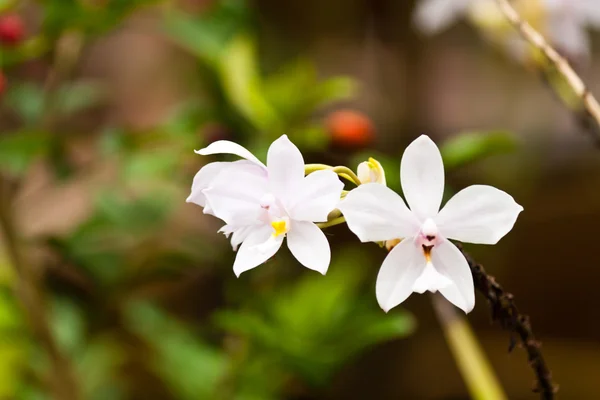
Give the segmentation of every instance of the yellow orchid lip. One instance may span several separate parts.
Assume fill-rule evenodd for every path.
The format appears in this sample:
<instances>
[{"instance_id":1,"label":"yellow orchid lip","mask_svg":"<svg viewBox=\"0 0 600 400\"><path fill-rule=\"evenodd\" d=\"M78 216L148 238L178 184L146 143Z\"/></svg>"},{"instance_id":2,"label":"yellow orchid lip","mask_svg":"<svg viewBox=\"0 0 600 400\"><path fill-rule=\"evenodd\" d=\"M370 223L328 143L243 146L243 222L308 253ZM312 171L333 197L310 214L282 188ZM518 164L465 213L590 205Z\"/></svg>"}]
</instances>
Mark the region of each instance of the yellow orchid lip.
<instances>
[{"instance_id":1,"label":"yellow orchid lip","mask_svg":"<svg viewBox=\"0 0 600 400\"><path fill-rule=\"evenodd\" d=\"M271 226L272 226L274 230L273 235L275 237L277 237L286 233L288 229L288 224L286 220L284 219L283 219L271 222Z\"/></svg>"}]
</instances>

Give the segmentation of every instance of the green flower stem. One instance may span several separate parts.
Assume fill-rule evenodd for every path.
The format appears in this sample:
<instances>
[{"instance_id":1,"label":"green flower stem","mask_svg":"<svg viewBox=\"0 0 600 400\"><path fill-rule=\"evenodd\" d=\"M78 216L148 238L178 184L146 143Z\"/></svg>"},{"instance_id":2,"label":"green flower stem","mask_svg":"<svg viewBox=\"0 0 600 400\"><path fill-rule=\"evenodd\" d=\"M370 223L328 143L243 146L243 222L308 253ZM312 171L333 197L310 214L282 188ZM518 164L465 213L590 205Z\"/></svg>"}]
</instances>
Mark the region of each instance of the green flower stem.
<instances>
[{"instance_id":1,"label":"green flower stem","mask_svg":"<svg viewBox=\"0 0 600 400\"><path fill-rule=\"evenodd\" d=\"M476 400L508 400L483 351L465 317L459 315L451 304L440 295L432 296L433 305L451 351L472 398Z\"/></svg>"},{"instance_id":2,"label":"green flower stem","mask_svg":"<svg viewBox=\"0 0 600 400\"><path fill-rule=\"evenodd\" d=\"M326 222L322 223L318 223L316 224L319 228L323 229L329 227L341 224L346 222L345 217L341 216L332 219Z\"/></svg>"},{"instance_id":3,"label":"green flower stem","mask_svg":"<svg viewBox=\"0 0 600 400\"><path fill-rule=\"evenodd\" d=\"M323 170L330 169L341 177L359 186L361 182L357 175L349 168L344 166L339 166L333 167L328 165L322 164L305 164L305 174L307 175L311 173L319 170Z\"/></svg>"}]
</instances>

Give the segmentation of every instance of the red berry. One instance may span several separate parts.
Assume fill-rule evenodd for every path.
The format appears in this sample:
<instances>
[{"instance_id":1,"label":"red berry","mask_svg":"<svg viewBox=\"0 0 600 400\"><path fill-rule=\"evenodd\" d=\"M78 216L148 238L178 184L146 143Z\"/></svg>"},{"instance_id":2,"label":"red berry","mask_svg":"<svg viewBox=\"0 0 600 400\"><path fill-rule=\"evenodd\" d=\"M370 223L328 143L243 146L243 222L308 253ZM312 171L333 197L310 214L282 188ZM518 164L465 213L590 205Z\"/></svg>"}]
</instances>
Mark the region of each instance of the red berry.
<instances>
[{"instance_id":1,"label":"red berry","mask_svg":"<svg viewBox=\"0 0 600 400\"><path fill-rule=\"evenodd\" d=\"M374 129L372 121L365 115L357 111L349 110L340 110L330 114L327 119L326 124L334 144L349 147L364 147L370 144L374 138Z\"/></svg>"},{"instance_id":2,"label":"red berry","mask_svg":"<svg viewBox=\"0 0 600 400\"><path fill-rule=\"evenodd\" d=\"M0 17L0 43L7 45L14 45L19 43L23 39L25 30L24 26L23 21L19 15L8 15Z\"/></svg>"}]
</instances>

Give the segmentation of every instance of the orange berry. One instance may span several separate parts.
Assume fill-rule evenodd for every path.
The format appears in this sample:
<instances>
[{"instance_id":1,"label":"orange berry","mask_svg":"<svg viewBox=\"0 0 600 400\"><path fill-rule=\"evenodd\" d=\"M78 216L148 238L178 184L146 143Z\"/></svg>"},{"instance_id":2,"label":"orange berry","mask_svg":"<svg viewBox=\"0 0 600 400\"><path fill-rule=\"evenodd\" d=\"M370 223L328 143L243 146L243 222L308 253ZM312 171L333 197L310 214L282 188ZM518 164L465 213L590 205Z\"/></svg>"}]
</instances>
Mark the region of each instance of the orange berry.
<instances>
[{"instance_id":1,"label":"orange berry","mask_svg":"<svg viewBox=\"0 0 600 400\"><path fill-rule=\"evenodd\" d=\"M326 124L328 130L334 144L346 147L364 147L370 144L373 140L375 135L372 121L364 114L353 110L340 110L332 113L327 117Z\"/></svg>"}]
</instances>

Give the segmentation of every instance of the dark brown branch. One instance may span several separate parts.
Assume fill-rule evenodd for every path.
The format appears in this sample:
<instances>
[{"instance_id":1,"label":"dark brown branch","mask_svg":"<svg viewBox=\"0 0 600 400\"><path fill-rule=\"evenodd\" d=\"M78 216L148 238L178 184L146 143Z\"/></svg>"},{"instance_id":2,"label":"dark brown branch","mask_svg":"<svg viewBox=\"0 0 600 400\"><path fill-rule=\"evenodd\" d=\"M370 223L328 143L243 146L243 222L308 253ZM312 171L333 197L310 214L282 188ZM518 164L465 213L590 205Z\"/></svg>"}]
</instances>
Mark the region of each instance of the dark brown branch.
<instances>
[{"instance_id":1,"label":"dark brown branch","mask_svg":"<svg viewBox=\"0 0 600 400\"><path fill-rule=\"evenodd\" d=\"M477 262L457 244L460 250L466 258L474 278L475 288L485 296L491 308L492 319L499 322L503 328L517 335L528 356L529 363L536 376L534 391L539 393L542 400L554 400L558 386L553 383L551 373L541 351L541 343L536 339L528 316L520 313L513 299L513 295L507 292L496 282L495 278L487 274L482 266ZM509 351L513 349L516 343L515 338L512 336Z\"/></svg>"}]
</instances>

